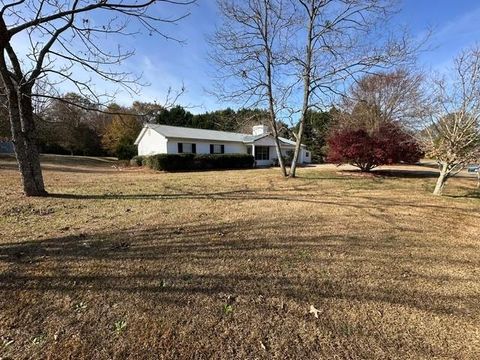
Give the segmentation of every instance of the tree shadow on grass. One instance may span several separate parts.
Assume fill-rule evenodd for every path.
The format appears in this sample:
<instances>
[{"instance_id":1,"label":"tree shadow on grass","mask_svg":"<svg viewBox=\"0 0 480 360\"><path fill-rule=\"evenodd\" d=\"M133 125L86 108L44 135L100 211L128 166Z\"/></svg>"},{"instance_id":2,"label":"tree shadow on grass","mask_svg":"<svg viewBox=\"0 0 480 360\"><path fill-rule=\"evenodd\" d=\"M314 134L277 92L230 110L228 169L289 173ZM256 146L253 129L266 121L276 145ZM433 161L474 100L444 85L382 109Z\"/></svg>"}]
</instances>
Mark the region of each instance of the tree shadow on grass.
<instances>
[{"instance_id":1,"label":"tree shadow on grass","mask_svg":"<svg viewBox=\"0 0 480 360\"><path fill-rule=\"evenodd\" d=\"M301 223L278 224L274 221L259 221L259 223L245 222L155 227L89 234L80 234L42 240L0 244L0 265L7 269L0 274L1 291L5 294L30 291L77 293L81 291L104 293L109 291L150 294L156 297L158 303L186 303L188 297L205 296L217 298L223 294L254 298L260 295L272 298L284 298L304 303L326 299L340 299L358 302L379 302L409 307L434 313L464 315L466 307L470 314L480 314L478 299L474 295L462 294L451 295L438 293L434 298L417 286L408 286L421 280L433 286L439 282L428 273L416 273L416 267L428 264L454 269L478 269L478 249L466 249L443 242L422 244L398 238L388 240L362 235L344 235L328 234L313 236ZM446 277L439 288L445 287L449 283L476 282L471 278L453 279ZM303 234L292 235L287 230L293 226L303 226ZM458 251L473 254L469 259L458 259Z\"/></svg>"},{"instance_id":2,"label":"tree shadow on grass","mask_svg":"<svg viewBox=\"0 0 480 360\"><path fill-rule=\"evenodd\" d=\"M480 189L478 190L468 191L466 194L462 195L446 195L447 197L454 198L463 198L476 199L480 199Z\"/></svg>"},{"instance_id":3,"label":"tree shadow on grass","mask_svg":"<svg viewBox=\"0 0 480 360\"><path fill-rule=\"evenodd\" d=\"M441 211L451 207L447 204L420 204L410 201L393 200L389 197L384 197L376 196L372 197L357 195L355 197L363 200L361 202L351 201L347 198L341 195L330 194L324 198L316 199L309 194L307 189L301 189L301 195L295 195L289 194L283 189L248 189L213 192L207 192L185 191L182 189L172 189L179 192L171 193L146 193L124 194L107 193L105 194L77 194L49 193L49 197L54 198L72 200L139 200L162 201L189 200L239 201L278 201L290 203L300 203L326 205L344 207L355 209L360 209L373 216L378 217L377 211L379 207L383 206L392 207L403 207L419 209L433 209ZM470 214L470 210L458 208L458 212ZM298 188L293 189L298 192Z\"/></svg>"},{"instance_id":4,"label":"tree shadow on grass","mask_svg":"<svg viewBox=\"0 0 480 360\"><path fill-rule=\"evenodd\" d=\"M386 170L382 169L374 170L373 169L372 174L376 176L380 176L390 178L404 178L411 179L438 178L438 172L433 171L417 170L390 169Z\"/></svg>"},{"instance_id":5,"label":"tree shadow on grass","mask_svg":"<svg viewBox=\"0 0 480 360\"><path fill-rule=\"evenodd\" d=\"M76 166L72 164L72 166L64 165L58 165L42 164L42 170L46 172L74 173L87 174L114 174L118 171L113 168L105 166L86 166L78 165ZM18 170L18 166L16 162L4 162L0 164L0 170Z\"/></svg>"},{"instance_id":6,"label":"tree shadow on grass","mask_svg":"<svg viewBox=\"0 0 480 360\"><path fill-rule=\"evenodd\" d=\"M374 181L379 178L405 178L409 179L438 178L438 171L431 171L420 169L416 170L402 169L374 169L369 172L362 172L358 169L338 169L337 174L344 175L328 178L324 177L324 179L339 180L350 180L354 179L363 180L370 180ZM310 176L304 176L307 180ZM315 179L321 179L321 177L315 177Z\"/></svg>"}]
</instances>

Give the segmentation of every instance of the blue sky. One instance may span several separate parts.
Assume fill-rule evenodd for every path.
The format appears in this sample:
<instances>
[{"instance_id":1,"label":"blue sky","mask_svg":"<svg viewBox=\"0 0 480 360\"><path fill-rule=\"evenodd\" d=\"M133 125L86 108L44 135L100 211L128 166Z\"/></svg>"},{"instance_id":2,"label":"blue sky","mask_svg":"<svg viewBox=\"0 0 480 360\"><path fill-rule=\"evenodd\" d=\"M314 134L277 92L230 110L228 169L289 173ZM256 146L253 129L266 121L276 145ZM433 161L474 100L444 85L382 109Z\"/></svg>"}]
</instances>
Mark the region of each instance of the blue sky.
<instances>
[{"instance_id":1,"label":"blue sky","mask_svg":"<svg viewBox=\"0 0 480 360\"><path fill-rule=\"evenodd\" d=\"M214 70L208 60L208 45L205 38L214 31L217 17L215 0L199 0L199 4L191 9L191 16L169 31L185 39L187 44L182 45L157 38L149 39L140 38L137 47L137 55L130 60L134 67L144 69L145 79L152 85L143 89L138 99L161 102L168 87L179 88L183 81L188 92L179 100L183 104L192 106L191 111L195 113L230 106L235 107L235 104L218 103L214 97L204 90L210 87ZM448 67L453 57L463 48L473 45L480 40L480 2L473 0L404 0L401 5L402 11L394 18L398 26L407 25L413 34L421 36L428 28L434 29L430 42L432 50L421 55L420 62L427 70L442 71ZM129 101L126 97L123 101Z\"/></svg>"},{"instance_id":2,"label":"blue sky","mask_svg":"<svg viewBox=\"0 0 480 360\"><path fill-rule=\"evenodd\" d=\"M165 32L186 41L182 44L156 36L139 36L125 40L125 46L135 49L136 54L122 65L128 72L143 73L144 79L150 86L142 88L140 93L132 97L125 93L118 95L117 102L127 106L134 100L163 102L168 88L180 89L184 83L187 91L178 102L182 105L189 106L191 111L196 113L223 108L230 106L235 108L236 104L218 103L215 97L205 90L210 88L215 70L208 59L208 49L207 36L213 32L218 18L215 0L198 0L197 5L190 7L191 15L177 25L164 27ZM455 55L463 48L473 45L480 40L480 2L476 0L404 0L401 5L402 11L394 18L395 26L407 26L414 35L422 36L427 28L433 28L433 35L429 42L433 49L421 56L420 63L429 70L441 71L446 69ZM97 83L98 90L113 91L113 85ZM166 11L175 12L171 7Z\"/></svg>"}]
</instances>

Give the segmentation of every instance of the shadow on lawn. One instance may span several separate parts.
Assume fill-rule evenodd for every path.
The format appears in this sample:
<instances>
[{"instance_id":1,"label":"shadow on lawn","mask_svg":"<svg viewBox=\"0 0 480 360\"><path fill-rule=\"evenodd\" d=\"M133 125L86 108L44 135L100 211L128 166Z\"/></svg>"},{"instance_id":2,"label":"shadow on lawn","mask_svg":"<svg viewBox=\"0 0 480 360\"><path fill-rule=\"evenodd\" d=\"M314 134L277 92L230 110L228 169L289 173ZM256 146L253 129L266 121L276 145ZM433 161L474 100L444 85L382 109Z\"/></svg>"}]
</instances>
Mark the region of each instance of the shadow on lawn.
<instances>
[{"instance_id":1,"label":"shadow on lawn","mask_svg":"<svg viewBox=\"0 0 480 360\"><path fill-rule=\"evenodd\" d=\"M467 192L465 195L447 195L448 197L455 198L467 198L476 199L480 199L480 189L476 190L472 190L468 191Z\"/></svg>"},{"instance_id":2,"label":"shadow on lawn","mask_svg":"<svg viewBox=\"0 0 480 360\"><path fill-rule=\"evenodd\" d=\"M417 204L410 201L392 200L391 198L378 196L372 197L356 195L356 197L364 200L360 203L346 200L344 196L330 194L323 199L315 199L309 195L308 188L303 189L298 187L293 187L296 192L302 191L302 196L295 195L291 195L284 189L248 189L214 192L189 192L182 189L171 189L179 192L171 193L167 193L111 194L72 194L50 193L49 197L62 199L81 200L143 200L160 201L183 200L203 200L226 201L280 201L290 203L303 203L338 206L364 210L368 214L378 218L377 210L379 206L396 207L405 207L415 209L433 209L439 211L449 209L454 205L444 204ZM471 211L458 207L457 211L467 214L471 214ZM278 195L274 194L276 192L280 193Z\"/></svg>"},{"instance_id":3,"label":"shadow on lawn","mask_svg":"<svg viewBox=\"0 0 480 360\"><path fill-rule=\"evenodd\" d=\"M42 171L48 171L66 173L97 174L114 174L118 171L114 168L103 165L97 165L93 166L89 165L81 166L83 165L76 165L72 164L71 166L65 165L42 164ZM0 165L0 170L18 170L18 166L16 162L2 162Z\"/></svg>"},{"instance_id":4,"label":"shadow on lawn","mask_svg":"<svg viewBox=\"0 0 480 360\"><path fill-rule=\"evenodd\" d=\"M401 170L393 169L385 170L373 170L372 173L373 175L385 177L416 179L431 178L431 179L438 178L438 172L433 171L417 170Z\"/></svg>"},{"instance_id":5,"label":"shadow on lawn","mask_svg":"<svg viewBox=\"0 0 480 360\"><path fill-rule=\"evenodd\" d=\"M359 234L355 236L329 235L311 236L301 223L277 224L272 220L255 224L250 222L161 227L92 234L81 234L49 239L0 245L0 263L8 269L0 274L0 292L49 291L76 294L80 291L104 293L109 291L150 294L156 297L158 303L186 304L189 297L205 296L217 298L225 293L252 299L259 296L290 299L306 303L319 302L325 299L341 299L364 302L381 302L410 307L434 313L464 315L467 308L469 314L479 314L480 308L477 297L473 295L450 295L438 291L434 297L426 290L414 285L421 281L442 288L454 283L477 281L474 277L451 278L445 275L441 280L416 270L418 266L428 264L437 267L478 270L478 247L469 246L464 249L444 242L420 244L398 238L383 239ZM303 226L301 236L284 235L291 226ZM458 259L459 252L474 254L465 259Z\"/></svg>"}]
</instances>

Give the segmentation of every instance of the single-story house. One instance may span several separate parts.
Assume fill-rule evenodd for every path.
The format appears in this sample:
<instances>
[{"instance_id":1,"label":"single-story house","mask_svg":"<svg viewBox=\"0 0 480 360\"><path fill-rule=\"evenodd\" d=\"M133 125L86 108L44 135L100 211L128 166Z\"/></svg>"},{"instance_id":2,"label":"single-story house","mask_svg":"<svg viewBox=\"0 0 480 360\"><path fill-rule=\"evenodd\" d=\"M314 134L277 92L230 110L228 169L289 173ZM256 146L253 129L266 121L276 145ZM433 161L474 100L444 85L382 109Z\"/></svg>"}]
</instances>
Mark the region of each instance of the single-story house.
<instances>
[{"instance_id":1,"label":"single-story house","mask_svg":"<svg viewBox=\"0 0 480 360\"><path fill-rule=\"evenodd\" d=\"M211 130L181 127L153 124L146 124L140 133L135 142L138 147L138 155L144 156L148 155L161 154L195 153L202 154L224 154L234 153L249 154L253 155L257 166L272 166L278 158L274 140L267 127L263 125L255 125L251 134L239 133ZM280 138L281 150L283 155L293 152L295 147L295 142L284 138ZM302 149L299 158L299 163L311 163L311 153L307 150L305 145L301 144Z\"/></svg>"}]
</instances>

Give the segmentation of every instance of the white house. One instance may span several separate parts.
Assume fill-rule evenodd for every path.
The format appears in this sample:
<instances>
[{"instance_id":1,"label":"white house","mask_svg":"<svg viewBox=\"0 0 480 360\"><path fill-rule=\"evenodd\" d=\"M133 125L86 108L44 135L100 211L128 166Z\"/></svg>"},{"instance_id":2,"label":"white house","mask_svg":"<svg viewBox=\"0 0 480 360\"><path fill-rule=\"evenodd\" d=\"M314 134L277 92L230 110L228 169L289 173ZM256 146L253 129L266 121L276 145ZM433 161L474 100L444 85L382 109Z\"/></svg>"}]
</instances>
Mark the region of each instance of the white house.
<instances>
[{"instance_id":1,"label":"white house","mask_svg":"<svg viewBox=\"0 0 480 360\"><path fill-rule=\"evenodd\" d=\"M187 153L210 154L236 153L249 154L253 155L257 166L268 166L273 165L278 157L273 136L268 132L268 128L263 125L254 126L252 134L237 133L220 131L162 125L154 124L146 124L140 133L135 142L138 147L138 155L170 154ZM280 138L282 154L287 155L289 151L293 152L295 147L295 142L284 138ZM302 149L299 158L299 163L311 163L311 154L302 143Z\"/></svg>"}]
</instances>

